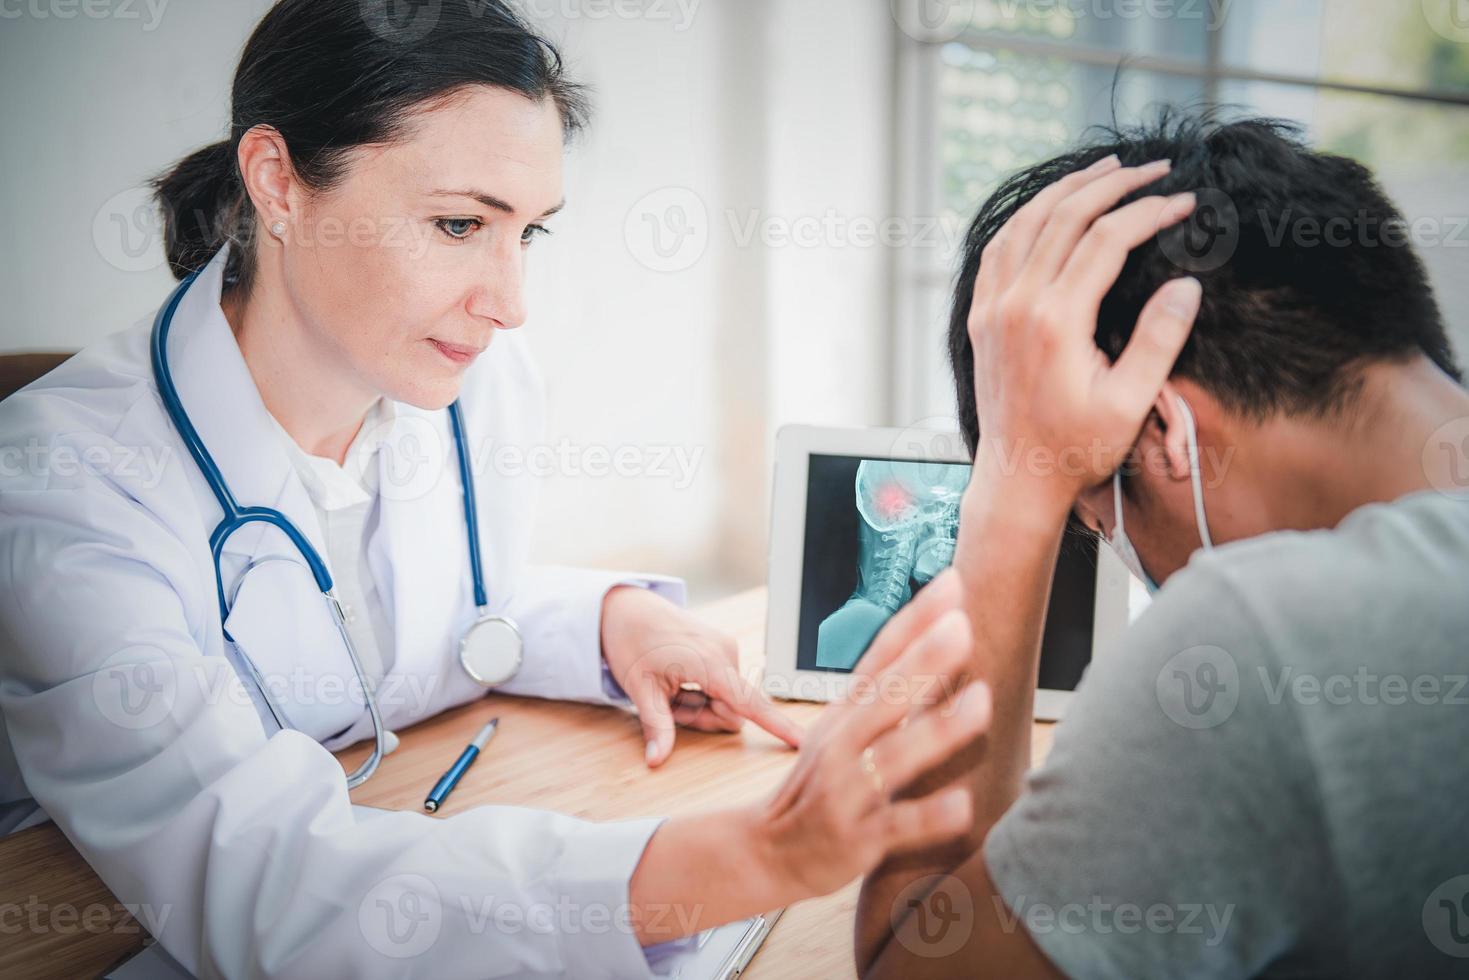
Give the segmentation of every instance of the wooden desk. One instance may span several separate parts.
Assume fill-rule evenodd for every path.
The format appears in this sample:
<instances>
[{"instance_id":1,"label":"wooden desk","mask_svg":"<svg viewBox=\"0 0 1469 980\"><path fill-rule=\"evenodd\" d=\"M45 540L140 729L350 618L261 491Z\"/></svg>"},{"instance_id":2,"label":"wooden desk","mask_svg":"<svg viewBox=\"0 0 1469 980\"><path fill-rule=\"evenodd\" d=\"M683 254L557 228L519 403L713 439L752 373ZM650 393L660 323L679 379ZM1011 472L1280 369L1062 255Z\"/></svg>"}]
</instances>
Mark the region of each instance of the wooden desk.
<instances>
[{"instance_id":1,"label":"wooden desk","mask_svg":"<svg viewBox=\"0 0 1469 980\"><path fill-rule=\"evenodd\" d=\"M487 754L448 800L441 816L490 803L532 806L597 820L676 814L747 802L773 790L793 763L796 754L752 724L738 737L680 730L674 756L657 772L646 769L638 719L617 709L492 695L400 732L402 745L352 797L354 803L419 811L428 788L486 720L497 715L503 722ZM21 905L21 914L0 915L0 975L9 978L95 976L143 947L147 937L52 823L0 840L0 907ZM783 916L745 974L751 980L853 977L852 934L857 882L833 895L794 906ZM703 607L704 616L739 639L742 669L753 677L763 662L765 592L761 588ZM799 723L810 726L822 707L791 703L784 707ZM1051 725L1036 725L1035 752L1038 760L1050 749ZM367 747L358 746L338 754L349 770L367 756ZM46 928L13 927L38 915Z\"/></svg>"}]
</instances>

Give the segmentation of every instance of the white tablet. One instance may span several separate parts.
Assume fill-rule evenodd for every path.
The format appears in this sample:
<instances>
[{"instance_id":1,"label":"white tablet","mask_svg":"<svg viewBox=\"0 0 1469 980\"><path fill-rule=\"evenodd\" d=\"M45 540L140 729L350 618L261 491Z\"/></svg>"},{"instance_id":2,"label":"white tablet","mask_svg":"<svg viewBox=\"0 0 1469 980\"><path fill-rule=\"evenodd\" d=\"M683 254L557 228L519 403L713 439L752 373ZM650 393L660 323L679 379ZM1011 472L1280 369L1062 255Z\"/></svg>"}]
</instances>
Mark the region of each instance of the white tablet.
<instances>
[{"instance_id":1,"label":"white tablet","mask_svg":"<svg viewBox=\"0 0 1469 980\"><path fill-rule=\"evenodd\" d=\"M883 624L952 560L958 525L958 505L970 474L970 461L959 433L917 429L840 429L792 426L778 433L770 554L765 691L773 697L824 702L843 696L852 669ZM1058 720L1094 654L1127 626L1129 575L1120 561L1090 535L1067 533L1060 552L1044 632L1036 706L1037 719Z\"/></svg>"}]
</instances>

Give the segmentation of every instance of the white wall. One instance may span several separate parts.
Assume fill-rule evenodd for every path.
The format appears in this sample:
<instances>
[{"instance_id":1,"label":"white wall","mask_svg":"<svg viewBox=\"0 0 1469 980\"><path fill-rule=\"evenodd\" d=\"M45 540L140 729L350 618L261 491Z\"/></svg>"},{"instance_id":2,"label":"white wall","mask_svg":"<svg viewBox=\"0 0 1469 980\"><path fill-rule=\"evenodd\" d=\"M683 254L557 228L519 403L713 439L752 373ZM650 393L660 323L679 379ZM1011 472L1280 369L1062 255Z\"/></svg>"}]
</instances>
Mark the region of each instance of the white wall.
<instances>
[{"instance_id":1,"label":"white wall","mask_svg":"<svg viewBox=\"0 0 1469 980\"><path fill-rule=\"evenodd\" d=\"M892 27L887 0L521 0L547 32L562 43L573 72L595 88L594 127L571 151L567 176L568 210L536 249L530 274L531 332L550 385L552 445L639 449L643 477L557 475L546 483L536 549L544 560L650 568L684 574L701 596L763 580L772 440L775 426L788 422L870 423L885 420L890 320L886 257L878 246L851 245L853 227L888 214ZM240 49L268 0L153 0L159 17L141 2L93 9L137 10L138 19L40 16L27 12L0 20L0 89L12 96L1 105L4 240L0 274L0 350L77 348L150 314L172 284L141 183L191 150L226 135L230 82ZM698 463L691 480L666 457L666 451Z\"/></svg>"},{"instance_id":2,"label":"white wall","mask_svg":"<svg viewBox=\"0 0 1469 980\"><path fill-rule=\"evenodd\" d=\"M683 570L715 590L763 581L774 431L787 422L866 424L885 420L889 311L888 257L881 247L862 243L860 227L889 214L892 24L886 3L843 0L703 0L688 21L555 16L551 26L579 74L597 89L596 125L574 153L568 188L574 218L538 262L537 342L561 394L601 392L601 399L553 396L555 436L598 445L636 439L681 448L701 461L694 484L682 489L665 480L555 480L547 487L547 510L566 526L545 540L551 554L617 563L646 561Z\"/></svg>"},{"instance_id":3,"label":"white wall","mask_svg":"<svg viewBox=\"0 0 1469 980\"><path fill-rule=\"evenodd\" d=\"M0 107L0 212L5 215L0 266L0 349L65 349L83 346L153 312L173 282L164 262L156 215L147 208L142 183L189 151L226 136L232 70L252 26L269 4L263 0L190 1L165 3L156 17L144 3L110 5L117 17L86 17L77 5L4 3L0 26L0 90L7 94Z\"/></svg>"}]
</instances>

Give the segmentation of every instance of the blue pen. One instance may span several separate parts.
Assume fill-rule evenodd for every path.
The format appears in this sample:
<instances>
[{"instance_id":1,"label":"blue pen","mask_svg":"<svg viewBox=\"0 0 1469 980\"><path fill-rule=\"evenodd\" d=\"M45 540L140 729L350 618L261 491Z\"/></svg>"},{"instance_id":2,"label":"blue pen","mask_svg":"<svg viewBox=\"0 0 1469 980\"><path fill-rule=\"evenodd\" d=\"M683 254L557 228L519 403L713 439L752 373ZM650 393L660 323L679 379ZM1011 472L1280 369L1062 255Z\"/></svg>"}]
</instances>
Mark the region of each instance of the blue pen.
<instances>
[{"instance_id":1,"label":"blue pen","mask_svg":"<svg viewBox=\"0 0 1469 980\"><path fill-rule=\"evenodd\" d=\"M494 734L498 725L497 717L483 727L475 738L466 748L453 765L436 783L425 801L424 806L428 812L436 812Z\"/></svg>"}]
</instances>

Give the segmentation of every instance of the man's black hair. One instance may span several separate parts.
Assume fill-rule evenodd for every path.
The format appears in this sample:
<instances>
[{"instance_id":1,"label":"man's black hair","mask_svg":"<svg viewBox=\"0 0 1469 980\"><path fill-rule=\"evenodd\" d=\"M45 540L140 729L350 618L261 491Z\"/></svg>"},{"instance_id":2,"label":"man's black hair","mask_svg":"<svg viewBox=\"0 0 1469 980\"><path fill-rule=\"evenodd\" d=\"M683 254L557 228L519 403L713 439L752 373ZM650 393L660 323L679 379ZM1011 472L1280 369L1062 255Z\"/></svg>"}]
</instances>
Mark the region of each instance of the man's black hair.
<instances>
[{"instance_id":1,"label":"man's black hair","mask_svg":"<svg viewBox=\"0 0 1469 980\"><path fill-rule=\"evenodd\" d=\"M1295 124L1259 118L1222 122L1215 111L1164 110L1155 121L1137 128L1104 128L1094 142L1014 174L984 203L967 233L950 320L948 348L957 390L960 425L971 451L977 443L973 356L966 326L983 249L1009 218L1046 186L1115 152L1126 167L1166 158L1174 163L1168 176L1121 202L1149 195L1199 191L1199 205L1192 217L1134 250L1101 307L1096 334L1097 345L1114 360L1124 348L1144 304L1165 281L1192 274L1203 283L1202 310L1172 373L1200 384L1232 412L1258 419L1274 413L1329 415L1348 405L1356 388L1357 368L1365 362L1423 355L1462 382L1424 268L1407 240L1407 225L1366 167L1354 160L1309 149Z\"/></svg>"}]
</instances>

